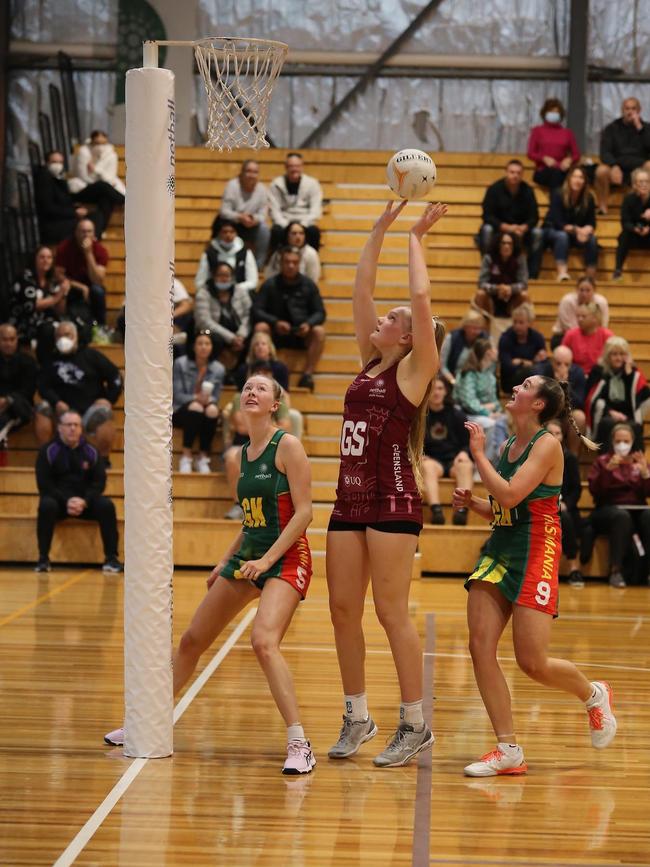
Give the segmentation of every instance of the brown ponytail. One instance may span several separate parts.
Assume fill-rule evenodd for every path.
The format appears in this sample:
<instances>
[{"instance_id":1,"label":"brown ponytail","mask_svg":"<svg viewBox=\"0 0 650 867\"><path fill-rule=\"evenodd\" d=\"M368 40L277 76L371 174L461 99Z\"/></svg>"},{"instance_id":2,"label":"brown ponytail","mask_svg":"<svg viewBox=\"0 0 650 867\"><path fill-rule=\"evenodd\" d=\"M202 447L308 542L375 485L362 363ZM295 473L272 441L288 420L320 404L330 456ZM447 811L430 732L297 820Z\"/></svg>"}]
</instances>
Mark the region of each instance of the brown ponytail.
<instances>
[{"instance_id":1,"label":"brown ponytail","mask_svg":"<svg viewBox=\"0 0 650 867\"><path fill-rule=\"evenodd\" d=\"M570 395L570 387L568 381L558 381L550 377L540 376L541 384L538 390L538 395L545 401L545 405L539 415L540 424L544 424L552 419L556 418L561 422L566 422L571 425L573 429L585 447L591 451L599 450L599 445L582 434L577 425L573 416Z\"/></svg>"},{"instance_id":2,"label":"brown ponytail","mask_svg":"<svg viewBox=\"0 0 650 867\"><path fill-rule=\"evenodd\" d=\"M424 495L424 484L422 468L423 449L429 398L433 384L438 375L437 371L427 388L424 396L418 408L417 413L411 424L408 442L408 454L417 487L420 494ZM434 316L435 334L435 342L439 353L446 333L446 325Z\"/></svg>"}]
</instances>

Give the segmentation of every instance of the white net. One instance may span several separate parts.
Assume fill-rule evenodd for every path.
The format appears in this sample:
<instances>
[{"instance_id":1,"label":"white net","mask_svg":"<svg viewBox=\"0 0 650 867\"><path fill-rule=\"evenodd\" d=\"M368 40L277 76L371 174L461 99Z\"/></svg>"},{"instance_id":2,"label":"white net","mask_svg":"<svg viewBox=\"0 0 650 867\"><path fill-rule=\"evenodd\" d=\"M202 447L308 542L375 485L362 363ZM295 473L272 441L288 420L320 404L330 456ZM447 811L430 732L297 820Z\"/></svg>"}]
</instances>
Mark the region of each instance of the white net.
<instances>
[{"instance_id":1,"label":"white net","mask_svg":"<svg viewBox=\"0 0 650 867\"><path fill-rule=\"evenodd\" d=\"M194 48L197 65L203 78L208 104L207 146L220 151L246 147L258 149L269 147L265 137L268 114L273 87L287 54L288 46L284 43L265 40L231 37L211 37L195 43Z\"/></svg>"}]
</instances>

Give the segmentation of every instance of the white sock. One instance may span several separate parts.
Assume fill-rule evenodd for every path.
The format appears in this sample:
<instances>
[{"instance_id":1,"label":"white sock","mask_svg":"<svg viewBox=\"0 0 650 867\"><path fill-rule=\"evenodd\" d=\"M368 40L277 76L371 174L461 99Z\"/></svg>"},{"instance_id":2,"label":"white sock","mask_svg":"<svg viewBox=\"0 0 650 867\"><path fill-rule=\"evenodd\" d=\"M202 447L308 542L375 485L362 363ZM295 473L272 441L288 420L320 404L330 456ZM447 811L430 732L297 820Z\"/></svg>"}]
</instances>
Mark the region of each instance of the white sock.
<instances>
[{"instance_id":1,"label":"white sock","mask_svg":"<svg viewBox=\"0 0 650 867\"><path fill-rule=\"evenodd\" d=\"M354 695L345 695L344 698L345 713L348 718L355 722L362 722L368 720L368 714L367 697L365 693Z\"/></svg>"},{"instance_id":2,"label":"white sock","mask_svg":"<svg viewBox=\"0 0 650 867\"><path fill-rule=\"evenodd\" d=\"M497 746L500 751L505 755L509 757L514 757L520 749L519 744L512 744L508 743L498 742Z\"/></svg>"},{"instance_id":3,"label":"white sock","mask_svg":"<svg viewBox=\"0 0 650 867\"><path fill-rule=\"evenodd\" d=\"M400 706L400 723L406 723L412 725L417 730L422 729L424 722L422 706L423 704L422 700L408 703L401 702Z\"/></svg>"},{"instance_id":4,"label":"white sock","mask_svg":"<svg viewBox=\"0 0 650 867\"><path fill-rule=\"evenodd\" d=\"M291 725L287 726L287 741L296 740L306 740L303 728L300 723L296 723Z\"/></svg>"}]
</instances>

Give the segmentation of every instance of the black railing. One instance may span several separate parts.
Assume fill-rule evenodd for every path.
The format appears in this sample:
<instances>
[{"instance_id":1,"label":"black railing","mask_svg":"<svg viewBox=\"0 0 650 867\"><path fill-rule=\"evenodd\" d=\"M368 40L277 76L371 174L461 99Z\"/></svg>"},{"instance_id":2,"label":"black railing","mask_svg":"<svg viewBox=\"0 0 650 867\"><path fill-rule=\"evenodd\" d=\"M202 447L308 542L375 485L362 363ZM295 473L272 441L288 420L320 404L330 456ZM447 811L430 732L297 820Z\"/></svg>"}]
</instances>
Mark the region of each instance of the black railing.
<instances>
[{"instance_id":1,"label":"black railing","mask_svg":"<svg viewBox=\"0 0 650 867\"><path fill-rule=\"evenodd\" d=\"M55 146L52 134L51 122L49 116L43 112L39 112L38 117L39 128L44 156L54 150Z\"/></svg>"},{"instance_id":2,"label":"black railing","mask_svg":"<svg viewBox=\"0 0 650 867\"><path fill-rule=\"evenodd\" d=\"M39 240L39 235L35 204L32 186L30 176L25 172L17 172L17 184L19 207L19 216L22 240L22 251L27 255L34 251Z\"/></svg>"},{"instance_id":3,"label":"black railing","mask_svg":"<svg viewBox=\"0 0 650 867\"><path fill-rule=\"evenodd\" d=\"M65 169L67 172L69 168L69 155L71 152L70 142L68 137L64 120L60 90L54 85L50 83L49 90L51 115L54 134L55 148L63 154Z\"/></svg>"},{"instance_id":4,"label":"black railing","mask_svg":"<svg viewBox=\"0 0 650 867\"><path fill-rule=\"evenodd\" d=\"M82 141L77 101L73 75L73 66L71 58L64 52L59 51L57 55L61 80L64 107L71 148L72 149Z\"/></svg>"}]
</instances>

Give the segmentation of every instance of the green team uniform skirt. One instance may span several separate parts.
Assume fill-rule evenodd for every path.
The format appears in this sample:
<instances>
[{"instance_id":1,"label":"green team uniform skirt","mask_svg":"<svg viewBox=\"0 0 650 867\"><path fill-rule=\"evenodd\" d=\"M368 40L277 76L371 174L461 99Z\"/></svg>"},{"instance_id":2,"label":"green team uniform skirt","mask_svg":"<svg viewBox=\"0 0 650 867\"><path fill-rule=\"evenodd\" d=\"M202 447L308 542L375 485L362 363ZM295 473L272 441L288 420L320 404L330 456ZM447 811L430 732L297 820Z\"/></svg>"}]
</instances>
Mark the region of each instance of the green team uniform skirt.
<instances>
[{"instance_id":1,"label":"green team uniform skirt","mask_svg":"<svg viewBox=\"0 0 650 867\"><path fill-rule=\"evenodd\" d=\"M295 512L286 475L278 470L275 463L277 446L285 431L278 430L273 435L261 455L255 461L248 461L248 442L242 446L241 470L237 490L238 499L244 513L243 526L243 539L239 549L230 559L220 574L228 579L242 579L240 569L244 562L261 558L277 540ZM291 584L304 600L312 575L312 561L306 534L303 534L267 572L261 574L253 583L261 589L269 578L279 578Z\"/></svg>"},{"instance_id":2,"label":"green team uniform skirt","mask_svg":"<svg viewBox=\"0 0 650 867\"><path fill-rule=\"evenodd\" d=\"M558 577L561 552L561 527L559 515L559 495L562 487L540 484L518 505L510 509L503 508L490 496L493 515L492 533L478 562L465 584L467 590L472 581L485 581L496 585L510 602L542 611L556 617L558 610ZM515 438L511 437L503 451L497 469L500 476L509 481L528 456L536 440L547 432L541 429L532 439L517 461L509 462L509 452Z\"/></svg>"}]
</instances>

